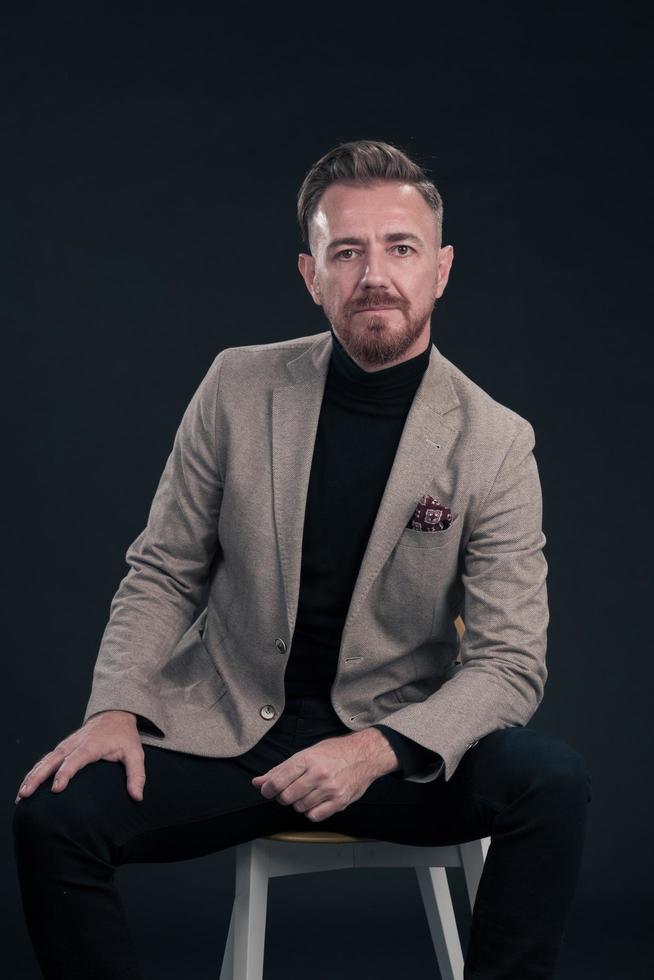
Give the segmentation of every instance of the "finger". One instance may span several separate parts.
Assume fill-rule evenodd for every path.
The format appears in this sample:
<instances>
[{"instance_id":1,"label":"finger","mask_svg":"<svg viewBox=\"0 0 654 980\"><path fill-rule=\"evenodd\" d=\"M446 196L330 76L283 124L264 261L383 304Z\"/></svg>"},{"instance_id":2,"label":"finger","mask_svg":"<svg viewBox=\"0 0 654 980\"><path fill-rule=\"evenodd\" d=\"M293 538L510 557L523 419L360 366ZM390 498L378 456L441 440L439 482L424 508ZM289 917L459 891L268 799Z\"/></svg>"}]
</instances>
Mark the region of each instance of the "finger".
<instances>
[{"instance_id":1,"label":"finger","mask_svg":"<svg viewBox=\"0 0 654 980\"><path fill-rule=\"evenodd\" d=\"M98 759L100 755L89 752L87 749L78 748L73 750L66 756L56 772L51 787L51 791L58 792L64 790L74 775L82 768L90 762Z\"/></svg>"},{"instance_id":2,"label":"finger","mask_svg":"<svg viewBox=\"0 0 654 980\"><path fill-rule=\"evenodd\" d=\"M279 774L271 769L267 772L253 777L252 782L257 788L261 788L267 781L271 781Z\"/></svg>"},{"instance_id":3,"label":"finger","mask_svg":"<svg viewBox=\"0 0 654 980\"><path fill-rule=\"evenodd\" d=\"M335 791L323 786L316 786L316 787L303 793L296 801L293 805L298 812L306 813L315 808L321 804L327 804L335 800Z\"/></svg>"},{"instance_id":4,"label":"finger","mask_svg":"<svg viewBox=\"0 0 654 980\"><path fill-rule=\"evenodd\" d=\"M256 788L259 788L262 795L266 798L271 799L277 796L288 784L286 780L282 785L282 781L279 776L274 778L266 776L264 777L255 777L261 780Z\"/></svg>"},{"instance_id":5,"label":"finger","mask_svg":"<svg viewBox=\"0 0 654 980\"><path fill-rule=\"evenodd\" d=\"M292 757L293 762L289 759L265 773L253 778L252 782L259 780L258 787L265 798L273 799L283 792L305 774L308 768L308 763Z\"/></svg>"},{"instance_id":6,"label":"finger","mask_svg":"<svg viewBox=\"0 0 654 980\"><path fill-rule=\"evenodd\" d=\"M146 779L144 764L144 753L142 749L127 750L123 761L126 769L127 777L127 787L128 791L133 798L138 801L143 801L144 787Z\"/></svg>"},{"instance_id":7,"label":"finger","mask_svg":"<svg viewBox=\"0 0 654 980\"><path fill-rule=\"evenodd\" d=\"M312 774L308 772L289 783L287 787L277 795L277 801L284 805L293 804L294 807L302 812L330 797L331 793L329 787L320 781Z\"/></svg>"},{"instance_id":8,"label":"finger","mask_svg":"<svg viewBox=\"0 0 654 980\"><path fill-rule=\"evenodd\" d=\"M307 817L314 822L319 822L333 815L337 810L332 805L322 804L306 812Z\"/></svg>"},{"instance_id":9,"label":"finger","mask_svg":"<svg viewBox=\"0 0 654 980\"><path fill-rule=\"evenodd\" d=\"M26 775L16 797L16 803L22 798L29 796L42 782L56 770L61 763L65 755L65 751L62 746L58 746L38 761Z\"/></svg>"},{"instance_id":10,"label":"finger","mask_svg":"<svg viewBox=\"0 0 654 980\"><path fill-rule=\"evenodd\" d=\"M313 801L306 812L306 816L310 819L316 821L324 820L338 812L342 811L345 807L342 796L333 794L317 803Z\"/></svg>"}]
</instances>

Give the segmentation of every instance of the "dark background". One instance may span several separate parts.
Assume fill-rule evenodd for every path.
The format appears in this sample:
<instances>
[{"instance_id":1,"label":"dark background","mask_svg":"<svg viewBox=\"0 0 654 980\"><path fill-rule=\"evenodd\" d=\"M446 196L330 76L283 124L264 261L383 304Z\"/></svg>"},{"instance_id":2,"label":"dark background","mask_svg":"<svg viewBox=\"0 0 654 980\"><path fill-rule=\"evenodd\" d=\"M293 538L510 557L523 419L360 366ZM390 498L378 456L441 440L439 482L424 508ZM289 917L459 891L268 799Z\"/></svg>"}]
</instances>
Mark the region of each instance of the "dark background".
<instances>
[{"instance_id":1,"label":"dark background","mask_svg":"<svg viewBox=\"0 0 654 980\"><path fill-rule=\"evenodd\" d=\"M428 168L445 201L444 240L456 249L450 282L433 318L437 347L478 385L533 423L543 491L551 615L546 693L532 725L564 737L584 754L594 780L581 879L561 958L560 980L646 977L653 966L646 930L652 919L650 836L651 714L651 566L646 543L650 526L651 364L648 345L652 302L651 20L646 3L566 3L363 7L245 8L240 18L200 6L163 5L120 11L115 4L2 17L2 287L7 505L5 511L6 707L2 918L11 978L39 977L23 920L10 843L14 798L26 769L81 723L111 598L126 570L124 551L141 529L183 410L215 355L228 346L286 339L328 329L297 272L296 192L310 165L338 142L371 137L395 143ZM408 870L342 872L271 882L266 976L393 977L407 968L415 979L438 975L416 882ZM233 893L233 852L188 862L121 869L117 878L149 978L218 975ZM451 875L459 906L461 881Z\"/></svg>"}]
</instances>

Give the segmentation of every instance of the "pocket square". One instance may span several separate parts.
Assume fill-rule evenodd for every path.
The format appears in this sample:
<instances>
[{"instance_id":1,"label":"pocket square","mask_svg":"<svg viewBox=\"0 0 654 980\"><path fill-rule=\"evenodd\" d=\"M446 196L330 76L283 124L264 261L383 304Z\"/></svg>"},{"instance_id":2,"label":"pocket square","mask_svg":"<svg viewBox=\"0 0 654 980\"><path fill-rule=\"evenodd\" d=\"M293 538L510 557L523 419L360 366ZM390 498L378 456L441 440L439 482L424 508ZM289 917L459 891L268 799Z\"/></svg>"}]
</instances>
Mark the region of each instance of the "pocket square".
<instances>
[{"instance_id":1,"label":"pocket square","mask_svg":"<svg viewBox=\"0 0 654 980\"><path fill-rule=\"evenodd\" d=\"M452 522L451 510L426 493L420 499L406 527L411 529L423 531L437 531L449 528Z\"/></svg>"}]
</instances>

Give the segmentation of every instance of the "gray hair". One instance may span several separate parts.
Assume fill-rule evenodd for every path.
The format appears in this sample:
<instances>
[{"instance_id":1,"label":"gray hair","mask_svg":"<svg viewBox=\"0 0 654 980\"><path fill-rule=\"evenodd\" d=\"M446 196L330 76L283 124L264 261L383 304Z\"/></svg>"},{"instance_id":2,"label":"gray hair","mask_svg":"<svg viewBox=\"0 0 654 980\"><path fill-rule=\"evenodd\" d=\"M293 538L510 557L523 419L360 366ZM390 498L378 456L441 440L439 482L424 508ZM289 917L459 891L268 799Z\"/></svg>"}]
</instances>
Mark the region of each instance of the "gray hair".
<instances>
[{"instance_id":1,"label":"gray hair","mask_svg":"<svg viewBox=\"0 0 654 980\"><path fill-rule=\"evenodd\" d=\"M377 181L398 181L413 184L421 194L435 215L438 239L442 239L443 204L441 196L435 184L428 179L424 169L415 163L400 149L386 142L370 140L358 140L341 144L329 151L313 165L304 178L297 197L297 216L303 240L310 248L309 233L310 221L318 206L321 197L329 185L338 182L356 185L368 185Z\"/></svg>"}]
</instances>

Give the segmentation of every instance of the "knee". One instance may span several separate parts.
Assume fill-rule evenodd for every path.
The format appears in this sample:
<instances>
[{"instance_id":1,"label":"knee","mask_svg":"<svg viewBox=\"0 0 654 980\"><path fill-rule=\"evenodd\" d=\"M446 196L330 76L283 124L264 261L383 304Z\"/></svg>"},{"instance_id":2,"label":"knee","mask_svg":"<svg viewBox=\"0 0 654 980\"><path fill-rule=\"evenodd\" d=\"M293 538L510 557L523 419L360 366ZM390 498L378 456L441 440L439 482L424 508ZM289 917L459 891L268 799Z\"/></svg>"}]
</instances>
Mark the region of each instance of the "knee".
<instances>
[{"instance_id":1,"label":"knee","mask_svg":"<svg viewBox=\"0 0 654 980\"><path fill-rule=\"evenodd\" d=\"M61 802L52 798L56 795L51 792L48 785L42 783L28 796L23 798L15 805L12 824L13 835L16 842L30 845L52 831L56 825L58 818L56 803Z\"/></svg>"},{"instance_id":2,"label":"knee","mask_svg":"<svg viewBox=\"0 0 654 980\"><path fill-rule=\"evenodd\" d=\"M50 790L50 781L46 781L35 789L31 795L22 799L15 805L12 824L12 829L17 853L27 850L35 854L40 849L53 848L57 840L65 836L74 838L78 830L84 826L85 821L81 809L81 801L78 794L71 792L72 783L58 794Z\"/></svg>"},{"instance_id":3,"label":"knee","mask_svg":"<svg viewBox=\"0 0 654 980\"><path fill-rule=\"evenodd\" d=\"M590 771L584 756L566 741L558 736L525 727L511 730L523 734L517 737L521 744L518 756L522 757L523 768L528 770L530 776L550 797L554 796L561 802L565 800L583 802L590 802L592 795Z\"/></svg>"},{"instance_id":4,"label":"knee","mask_svg":"<svg viewBox=\"0 0 654 980\"><path fill-rule=\"evenodd\" d=\"M591 776L585 759L582 754L563 739L552 737L549 744L549 749L544 766L543 778L549 786L553 786L558 792L573 798L578 798L582 801L589 802L591 798Z\"/></svg>"}]
</instances>

